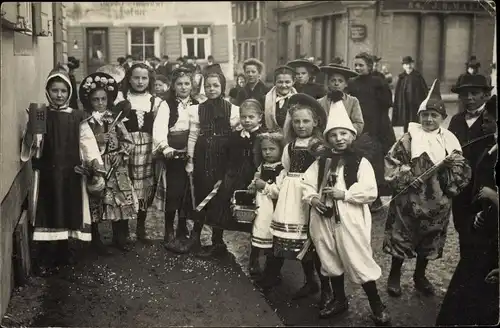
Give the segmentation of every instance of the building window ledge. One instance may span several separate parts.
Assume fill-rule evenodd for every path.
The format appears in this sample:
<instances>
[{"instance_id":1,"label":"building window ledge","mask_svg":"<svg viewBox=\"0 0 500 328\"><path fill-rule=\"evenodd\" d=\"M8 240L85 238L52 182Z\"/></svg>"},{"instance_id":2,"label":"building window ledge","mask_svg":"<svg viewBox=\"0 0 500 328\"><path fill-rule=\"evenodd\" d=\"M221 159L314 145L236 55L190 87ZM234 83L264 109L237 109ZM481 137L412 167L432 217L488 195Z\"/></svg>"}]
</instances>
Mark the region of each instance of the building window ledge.
<instances>
[{"instance_id":1,"label":"building window ledge","mask_svg":"<svg viewBox=\"0 0 500 328\"><path fill-rule=\"evenodd\" d=\"M25 26L21 23L15 23L8 20L3 17L2 18L2 28L4 28L7 30L9 30L19 32L31 33L33 31L27 26Z\"/></svg>"}]
</instances>

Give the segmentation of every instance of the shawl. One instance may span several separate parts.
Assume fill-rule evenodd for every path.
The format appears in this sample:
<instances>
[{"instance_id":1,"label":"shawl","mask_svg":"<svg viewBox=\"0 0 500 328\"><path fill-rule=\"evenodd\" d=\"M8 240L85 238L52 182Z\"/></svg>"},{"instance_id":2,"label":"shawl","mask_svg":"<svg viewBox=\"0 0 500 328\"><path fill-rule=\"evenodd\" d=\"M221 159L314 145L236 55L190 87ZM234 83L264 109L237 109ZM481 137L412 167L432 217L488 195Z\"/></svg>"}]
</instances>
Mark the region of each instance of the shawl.
<instances>
[{"instance_id":1,"label":"shawl","mask_svg":"<svg viewBox=\"0 0 500 328\"><path fill-rule=\"evenodd\" d=\"M273 130L278 128L278 124L276 118L276 108L277 96L276 87L274 86L266 95L265 97L264 116L266 128L269 130ZM292 87L292 89L286 97L289 97L297 93L296 89ZM288 113L287 116L288 118Z\"/></svg>"}]
</instances>

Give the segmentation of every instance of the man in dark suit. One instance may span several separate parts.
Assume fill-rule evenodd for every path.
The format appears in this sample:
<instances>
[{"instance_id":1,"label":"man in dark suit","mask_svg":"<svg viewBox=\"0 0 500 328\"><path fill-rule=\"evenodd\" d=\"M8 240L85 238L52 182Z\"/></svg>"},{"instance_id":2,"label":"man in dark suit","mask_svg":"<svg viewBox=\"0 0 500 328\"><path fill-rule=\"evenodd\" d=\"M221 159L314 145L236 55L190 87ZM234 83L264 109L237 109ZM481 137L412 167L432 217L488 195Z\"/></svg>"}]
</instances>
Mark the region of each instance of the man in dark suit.
<instances>
[{"instance_id":1,"label":"man in dark suit","mask_svg":"<svg viewBox=\"0 0 500 328\"><path fill-rule=\"evenodd\" d=\"M469 164L472 168L476 168L478 160L484 149L489 148L496 143L493 135L488 134L484 129L484 113L485 105L490 96L490 92L492 88L488 83L485 76L478 74L470 74L464 76L456 85L452 87L451 92L459 94L459 101L465 110L453 116L451 120L448 128L458 139L462 145L464 157L468 160ZM460 250L460 254L461 258L469 257L473 252L474 247L471 241L471 233L470 228L475 215L471 211L471 205L474 197L471 183L453 200L452 210L455 228L459 234ZM472 181L474 181L477 172L472 171Z\"/></svg>"},{"instance_id":2,"label":"man in dark suit","mask_svg":"<svg viewBox=\"0 0 500 328\"><path fill-rule=\"evenodd\" d=\"M173 70L173 63L169 62L169 57L168 55L164 55L159 65L156 70L157 74L159 74L163 75L169 78Z\"/></svg>"}]
</instances>

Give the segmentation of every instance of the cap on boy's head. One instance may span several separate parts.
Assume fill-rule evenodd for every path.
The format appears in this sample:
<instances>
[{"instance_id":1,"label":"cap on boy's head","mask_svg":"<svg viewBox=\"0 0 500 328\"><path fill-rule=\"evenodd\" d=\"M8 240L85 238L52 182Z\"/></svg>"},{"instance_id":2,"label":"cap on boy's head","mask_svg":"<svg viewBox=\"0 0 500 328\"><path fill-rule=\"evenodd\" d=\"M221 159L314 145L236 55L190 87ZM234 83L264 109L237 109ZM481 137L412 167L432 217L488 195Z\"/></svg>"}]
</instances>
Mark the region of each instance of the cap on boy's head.
<instances>
[{"instance_id":1,"label":"cap on boy's head","mask_svg":"<svg viewBox=\"0 0 500 328\"><path fill-rule=\"evenodd\" d=\"M215 58L211 55L209 55L207 59L213 61L214 59Z\"/></svg>"},{"instance_id":2,"label":"cap on boy's head","mask_svg":"<svg viewBox=\"0 0 500 328\"><path fill-rule=\"evenodd\" d=\"M294 77L296 73L294 68L293 68L289 66L284 65L277 67L274 72L274 75L275 77L280 74L287 74L292 76L293 77Z\"/></svg>"},{"instance_id":3,"label":"cap on boy's head","mask_svg":"<svg viewBox=\"0 0 500 328\"><path fill-rule=\"evenodd\" d=\"M264 65L262 62L255 58L250 58L246 60L245 60L243 64L243 69L245 70L247 66L254 65L252 66L256 66L257 70L260 72L262 72Z\"/></svg>"},{"instance_id":4,"label":"cap on boy's head","mask_svg":"<svg viewBox=\"0 0 500 328\"><path fill-rule=\"evenodd\" d=\"M412 57L410 56L405 56L404 58L403 56L402 63L403 64L409 64L414 63L414 61Z\"/></svg>"},{"instance_id":5,"label":"cap on boy's head","mask_svg":"<svg viewBox=\"0 0 500 328\"><path fill-rule=\"evenodd\" d=\"M255 109L256 112L260 114L262 114L263 111L262 106L258 100L251 98L250 98L243 101L240 106L240 113L242 109L250 108Z\"/></svg>"},{"instance_id":6,"label":"cap on boy's head","mask_svg":"<svg viewBox=\"0 0 500 328\"><path fill-rule=\"evenodd\" d=\"M349 130L356 136L357 132L354 126L345 109L341 110L339 110L343 108L338 108L340 109L335 112L335 115L329 115L326 127L324 131L324 135L326 139L329 132L334 129L339 128L343 128Z\"/></svg>"},{"instance_id":7,"label":"cap on boy's head","mask_svg":"<svg viewBox=\"0 0 500 328\"><path fill-rule=\"evenodd\" d=\"M126 57L126 59L132 59L133 60L134 59L132 55L128 54Z\"/></svg>"}]
</instances>

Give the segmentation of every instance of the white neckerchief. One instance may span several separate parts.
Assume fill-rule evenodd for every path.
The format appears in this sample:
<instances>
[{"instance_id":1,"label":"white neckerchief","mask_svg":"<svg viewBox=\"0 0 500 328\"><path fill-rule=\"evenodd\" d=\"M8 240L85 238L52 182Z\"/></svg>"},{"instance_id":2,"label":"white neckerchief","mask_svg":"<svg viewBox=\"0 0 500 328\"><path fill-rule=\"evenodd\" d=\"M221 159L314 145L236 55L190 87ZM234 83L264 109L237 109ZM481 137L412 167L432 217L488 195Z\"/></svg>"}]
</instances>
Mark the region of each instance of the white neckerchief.
<instances>
[{"instance_id":1,"label":"white neckerchief","mask_svg":"<svg viewBox=\"0 0 500 328\"><path fill-rule=\"evenodd\" d=\"M245 130L246 129L241 130L240 135L243 138L250 138L252 132L253 132L257 131L260 127L260 125L257 125L257 126L253 128L249 131Z\"/></svg>"},{"instance_id":2,"label":"white neckerchief","mask_svg":"<svg viewBox=\"0 0 500 328\"><path fill-rule=\"evenodd\" d=\"M307 148L312 137L308 137L306 138L296 138L295 145L297 147L303 148Z\"/></svg>"},{"instance_id":3,"label":"white neckerchief","mask_svg":"<svg viewBox=\"0 0 500 328\"><path fill-rule=\"evenodd\" d=\"M288 94L284 96L280 96L279 94L276 94L276 101L278 104L280 109L281 108L282 108L286 100L292 96L292 92L289 92Z\"/></svg>"},{"instance_id":4,"label":"white neckerchief","mask_svg":"<svg viewBox=\"0 0 500 328\"><path fill-rule=\"evenodd\" d=\"M467 124L469 128L477 121L480 116L480 115L473 117L467 120L466 121ZM475 110L469 113L474 113L478 112L480 113L484 111L486 104L483 104L482 106Z\"/></svg>"},{"instance_id":5,"label":"white neckerchief","mask_svg":"<svg viewBox=\"0 0 500 328\"><path fill-rule=\"evenodd\" d=\"M461 151L461 147L457 138L449 131L441 127L434 131L430 132L424 131L420 123L409 122L408 131L411 137L411 157L412 159L420 157L423 153L427 153L429 157L434 164L437 164L445 159L447 153L450 154L455 150Z\"/></svg>"},{"instance_id":6,"label":"white neckerchief","mask_svg":"<svg viewBox=\"0 0 500 328\"><path fill-rule=\"evenodd\" d=\"M262 163L262 167L265 168L273 168L273 169L277 167L277 166L281 164L281 161L277 161L279 162L271 163Z\"/></svg>"}]
</instances>

